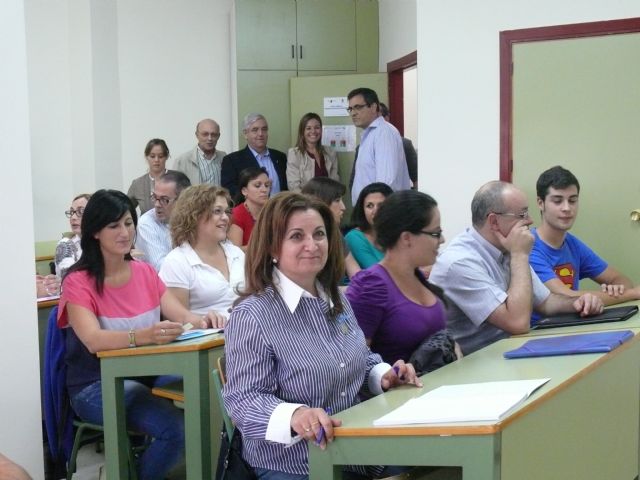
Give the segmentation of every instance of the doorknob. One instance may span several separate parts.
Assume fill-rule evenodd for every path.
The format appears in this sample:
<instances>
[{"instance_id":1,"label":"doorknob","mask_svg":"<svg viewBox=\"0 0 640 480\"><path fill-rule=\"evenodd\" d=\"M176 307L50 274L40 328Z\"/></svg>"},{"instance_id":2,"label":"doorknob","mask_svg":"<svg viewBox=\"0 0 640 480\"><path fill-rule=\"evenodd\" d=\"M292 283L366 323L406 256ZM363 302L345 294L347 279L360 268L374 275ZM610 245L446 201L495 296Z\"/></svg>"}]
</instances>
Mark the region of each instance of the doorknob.
<instances>
[{"instance_id":1,"label":"doorknob","mask_svg":"<svg viewBox=\"0 0 640 480\"><path fill-rule=\"evenodd\" d=\"M638 222L640 222L640 209L635 209L630 212L630 217L631 221Z\"/></svg>"}]
</instances>

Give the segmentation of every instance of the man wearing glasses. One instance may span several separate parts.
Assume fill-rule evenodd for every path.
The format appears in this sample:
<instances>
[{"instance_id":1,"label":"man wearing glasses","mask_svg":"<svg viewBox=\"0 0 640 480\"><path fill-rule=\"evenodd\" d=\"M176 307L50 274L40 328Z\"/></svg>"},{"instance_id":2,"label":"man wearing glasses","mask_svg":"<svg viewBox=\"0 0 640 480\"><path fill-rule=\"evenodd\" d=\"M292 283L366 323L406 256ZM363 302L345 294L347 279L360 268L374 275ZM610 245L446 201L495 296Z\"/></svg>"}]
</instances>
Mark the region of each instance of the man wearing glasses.
<instances>
[{"instance_id":1,"label":"man wearing glasses","mask_svg":"<svg viewBox=\"0 0 640 480\"><path fill-rule=\"evenodd\" d=\"M193 185L204 183L221 186L221 172L222 160L226 153L216 149L218 141L220 137L220 126L216 121L206 118L197 123L195 133L198 143L195 148L188 151L177 157L174 163L173 169L185 173Z\"/></svg>"},{"instance_id":2,"label":"man wearing glasses","mask_svg":"<svg viewBox=\"0 0 640 480\"><path fill-rule=\"evenodd\" d=\"M154 207L142 215L138 223L136 245L136 249L144 253L142 259L153 266L158 272L165 257L171 249L171 239L169 225L169 220L176 201L183 190L191 186L190 180L184 173L177 171L168 171L156 182L151 197Z\"/></svg>"},{"instance_id":3,"label":"man wearing glasses","mask_svg":"<svg viewBox=\"0 0 640 480\"><path fill-rule=\"evenodd\" d=\"M578 210L580 185L576 177L568 170L556 165L542 173L536 183L537 202L541 217L541 226L533 231L535 240L530 257L530 263L539 278L552 292L563 293L575 297L580 296L579 281L584 278L589 278L601 285L601 290L591 292L602 300L605 305L610 305L640 299L640 287L635 287L630 279L615 268L609 265L579 239L568 232L575 222Z\"/></svg>"},{"instance_id":4,"label":"man wearing glasses","mask_svg":"<svg viewBox=\"0 0 640 480\"><path fill-rule=\"evenodd\" d=\"M452 240L450 244L437 259L428 279L443 289L449 301L447 324L454 338L459 344L464 354L468 354L509 335L526 333L529 329L532 310L547 316L561 313L578 312L582 315L601 313L603 307L602 300L589 293L576 297L550 292L535 274L529 264L529 256L534 239L529 227L532 223L529 213L526 194L507 182L494 181L486 184L477 191L472 201L472 226Z\"/></svg>"},{"instance_id":5,"label":"man wearing glasses","mask_svg":"<svg viewBox=\"0 0 640 480\"><path fill-rule=\"evenodd\" d=\"M410 189L412 185L407 166L401 137L397 129L391 124L386 122L380 113L380 102L375 91L368 88L357 88L348 94L349 107L347 109L355 126L364 129L361 136L361 140L353 166L349 186L351 190L352 205L355 205L362 189L371 183L380 182L387 184L395 191Z\"/></svg>"}]
</instances>

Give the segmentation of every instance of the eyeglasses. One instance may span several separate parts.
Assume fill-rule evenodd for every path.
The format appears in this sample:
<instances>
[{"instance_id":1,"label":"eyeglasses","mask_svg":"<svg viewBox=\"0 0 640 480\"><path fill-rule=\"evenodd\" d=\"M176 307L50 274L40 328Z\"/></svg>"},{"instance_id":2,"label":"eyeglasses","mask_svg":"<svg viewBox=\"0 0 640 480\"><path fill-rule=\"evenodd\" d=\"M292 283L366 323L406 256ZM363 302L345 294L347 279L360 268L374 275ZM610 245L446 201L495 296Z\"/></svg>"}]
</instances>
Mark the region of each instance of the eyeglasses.
<instances>
[{"instance_id":1,"label":"eyeglasses","mask_svg":"<svg viewBox=\"0 0 640 480\"><path fill-rule=\"evenodd\" d=\"M516 217L523 220L529 218L529 214L528 210L525 210L520 213L500 212L489 212L497 215L506 216Z\"/></svg>"},{"instance_id":2,"label":"eyeglasses","mask_svg":"<svg viewBox=\"0 0 640 480\"><path fill-rule=\"evenodd\" d=\"M64 212L67 217L68 218L72 218L75 214L77 218L81 218L83 216L84 208L79 208L75 210L74 209L70 209L70 210Z\"/></svg>"},{"instance_id":3,"label":"eyeglasses","mask_svg":"<svg viewBox=\"0 0 640 480\"><path fill-rule=\"evenodd\" d=\"M366 107L370 107L372 105L370 104L355 104L357 105L350 106L346 108L346 109L348 113L352 113L355 110L357 113Z\"/></svg>"},{"instance_id":4,"label":"eyeglasses","mask_svg":"<svg viewBox=\"0 0 640 480\"><path fill-rule=\"evenodd\" d=\"M443 234L443 231L441 230L432 232L430 231L421 230L416 233L421 234L422 234L430 236L433 238L438 239L438 240L442 238Z\"/></svg>"},{"instance_id":5,"label":"eyeglasses","mask_svg":"<svg viewBox=\"0 0 640 480\"><path fill-rule=\"evenodd\" d=\"M214 216L221 216L224 214L226 214L229 218L232 214L232 211L229 207L228 209L224 209L219 207L215 208L214 208L212 212Z\"/></svg>"},{"instance_id":6,"label":"eyeglasses","mask_svg":"<svg viewBox=\"0 0 640 480\"><path fill-rule=\"evenodd\" d=\"M176 197L172 198L167 197L165 196L161 197L157 197L153 192L150 196L151 201L155 204L156 201L160 203L163 206L168 206L172 201L176 200Z\"/></svg>"}]
</instances>

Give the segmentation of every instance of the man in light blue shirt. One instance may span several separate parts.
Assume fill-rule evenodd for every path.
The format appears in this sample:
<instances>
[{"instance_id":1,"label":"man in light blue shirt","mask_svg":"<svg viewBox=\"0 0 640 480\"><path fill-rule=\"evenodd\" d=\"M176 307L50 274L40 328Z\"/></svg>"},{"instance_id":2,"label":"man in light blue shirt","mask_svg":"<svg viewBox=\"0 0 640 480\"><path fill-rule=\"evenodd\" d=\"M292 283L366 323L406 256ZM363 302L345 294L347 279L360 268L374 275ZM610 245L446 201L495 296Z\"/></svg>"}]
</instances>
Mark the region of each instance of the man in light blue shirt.
<instances>
[{"instance_id":1,"label":"man in light blue shirt","mask_svg":"<svg viewBox=\"0 0 640 480\"><path fill-rule=\"evenodd\" d=\"M154 186L154 190L151 196L154 207L141 216L137 227L136 249L143 253L142 260L152 265L156 271L159 271L164 259L171 249L171 238L169 224L170 215L181 192L191 185L189 178L184 173L177 171L169 171L160 177Z\"/></svg>"},{"instance_id":2,"label":"man in light blue shirt","mask_svg":"<svg viewBox=\"0 0 640 480\"><path fill-rule=\"evenodd\" d=\"M380 114L380 102L375 91L368 88L357 88L348 94L349 105L348 109L355 127L364 128L357 156L353 166L351 187L352 205L356 204L359 194L364 187L375 182L382 182L387 184L395 191L410 189L412 185L406 162L402 139L397 129L385 120Z\"/></svg>"}]
</instances>

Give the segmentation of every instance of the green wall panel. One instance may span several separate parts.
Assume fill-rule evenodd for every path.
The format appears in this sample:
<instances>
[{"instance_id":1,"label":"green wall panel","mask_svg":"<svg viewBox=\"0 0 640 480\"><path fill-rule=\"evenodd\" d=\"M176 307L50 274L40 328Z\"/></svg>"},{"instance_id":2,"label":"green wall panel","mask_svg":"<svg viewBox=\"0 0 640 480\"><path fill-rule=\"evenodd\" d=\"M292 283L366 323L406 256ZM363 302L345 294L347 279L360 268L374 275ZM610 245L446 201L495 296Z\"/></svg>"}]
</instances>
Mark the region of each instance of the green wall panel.
<instances>
[{"instance_id":1,"label":"green wall panel","mask_svg":"<svg viewBox=\"0 0 640 480\"><path fill-rule=\"evenodd\" d=\"M637 169L640 159L640 33L597 37L517 44L514 49L513 106L513 132L514 182L528 193L532 216L538 225L539 219L535 198L535 181L542 171L554 165L563 165L576 175L581 185L579 214L572 231L610 263L626 273L636 282L640 281L640 257L635 250L640 243L640 225L629 220L629 212L640 207L640 176Z\"/></svg>"}]
</instances>

